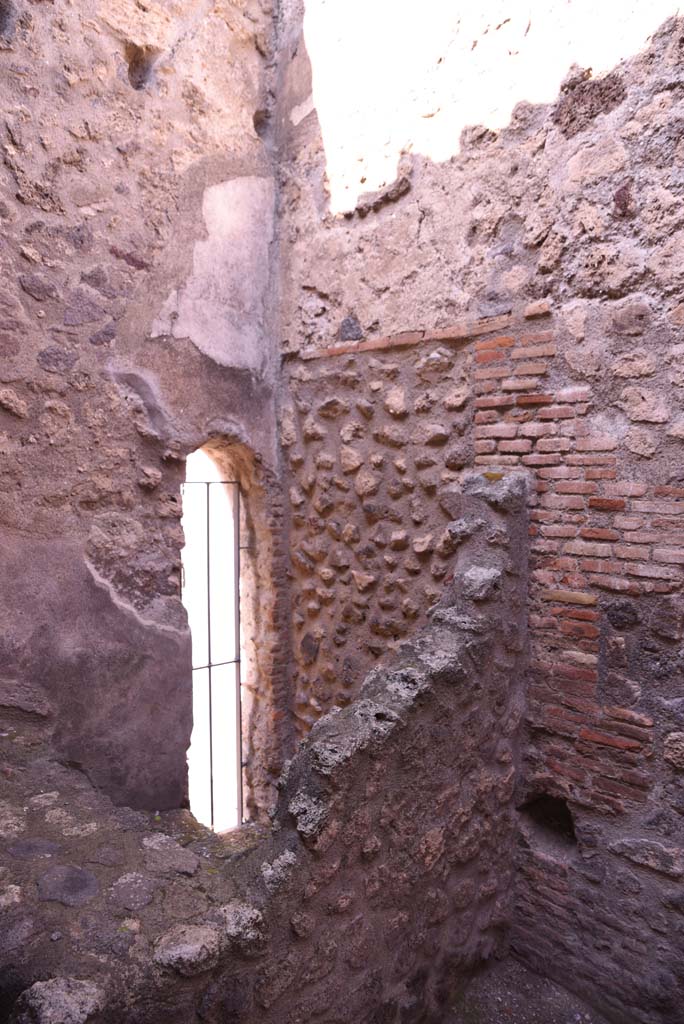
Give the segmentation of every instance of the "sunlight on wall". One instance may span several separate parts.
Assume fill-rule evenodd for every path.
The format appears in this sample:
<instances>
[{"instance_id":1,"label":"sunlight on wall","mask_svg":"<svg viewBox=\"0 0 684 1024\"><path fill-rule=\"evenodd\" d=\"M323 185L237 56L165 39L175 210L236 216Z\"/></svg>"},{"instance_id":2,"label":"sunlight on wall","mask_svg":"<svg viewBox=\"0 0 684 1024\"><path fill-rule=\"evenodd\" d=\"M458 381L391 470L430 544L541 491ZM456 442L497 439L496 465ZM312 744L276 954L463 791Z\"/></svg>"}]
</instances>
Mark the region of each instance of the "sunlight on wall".
<instances>
[{"instance_id":1,"label":"sunlight on wall","mask_svg":"<svg viewBox=\"0 0 684 1024\"><path fill-rule=\"evenodd\" d=\"M186 542L182 552L184 576L183 597L192 635L193 671L193 730L188 755L190 809L197 819L211 827L211 797L213 785L214 829L219 832L238 825L238 731L236 727L236 695L237 677L235 664L221 664L237 656L236 617L235 612L234 487L217 484L222 478L216 463L201 449L189 455L186 465L182 523ZM207 511L209 511L210 544L207 537ZM211 731L210 726L210 679L209 662L211 666Z\"/></svg>"},{"instance_id":2,"label":"sunlight on wall","mask_svg":"<svg viewBox=\"0 0 684 1024\"><path fill-rule=\"evenodd\" d=\"M424 0L419 4L398 0L306 0L305 39L313 70L313 101L319 117L325 149L333 213L353 208L360 193L375 190L394 180L401 151L414 151L441 162L457 152L463 127L481 124L495 130L508 124L514 105L523 100L534 103L553 101L571 64L592 68L595 75L639 51L664 20L678 11L672 0L626 0L620 6L588 0L546 2L530 0L485 0L480 4L455 3L451 0Z\"/></svg>"}]
</instances>

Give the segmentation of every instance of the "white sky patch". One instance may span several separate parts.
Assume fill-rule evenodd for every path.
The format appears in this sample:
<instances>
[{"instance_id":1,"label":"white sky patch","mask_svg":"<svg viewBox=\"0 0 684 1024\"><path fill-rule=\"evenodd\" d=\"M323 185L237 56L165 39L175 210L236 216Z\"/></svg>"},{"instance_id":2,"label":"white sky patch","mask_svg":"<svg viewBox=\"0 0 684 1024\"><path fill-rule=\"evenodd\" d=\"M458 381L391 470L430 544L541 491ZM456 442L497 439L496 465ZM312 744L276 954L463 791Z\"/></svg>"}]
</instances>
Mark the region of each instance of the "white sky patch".
<instances>
[{"instance_id":1,"label":"white sky patch","mask_svg":"<svg viewBox=\"0 0 684 1024\"><path fill-rule=\"evenodd\" d=\"M459 151L459 136L465 126L482 125L494 130L505 127L517 102L545 103L553 101L571 64L592 68L595 76L640 51L664 20L678 12L671 0L629 0L618 6L593 0L566 0L554 3L513 0L486 0L482 3L458 3L451 0L424 0L420 5L404 0L306 0L305 38L313 70L313 96L323 136L333 213L354 208L359 195L394 181L401 151L415 151L440 163Z\"/></svg>"}]
</instances>

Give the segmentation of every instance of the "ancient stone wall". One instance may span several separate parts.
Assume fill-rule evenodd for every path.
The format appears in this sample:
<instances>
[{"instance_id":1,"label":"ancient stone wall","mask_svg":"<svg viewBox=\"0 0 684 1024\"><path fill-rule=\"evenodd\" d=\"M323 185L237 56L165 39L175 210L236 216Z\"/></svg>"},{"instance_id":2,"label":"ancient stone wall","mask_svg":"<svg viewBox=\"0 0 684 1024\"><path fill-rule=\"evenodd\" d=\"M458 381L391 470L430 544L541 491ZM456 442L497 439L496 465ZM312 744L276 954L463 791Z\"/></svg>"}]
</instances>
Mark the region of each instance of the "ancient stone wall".
<instances>
[{"instance_id":1,"label":"ancient stone wall","mask_svg":"<svg viewBox=\"0 0 684 1024\"><path fill-rule=\"evenodd\" d=\"M6 102L0 172L3 292L0 302L0 561L0 673L7 803L3 908L9 908L6 1012L23 989L54 974L58 985L21 996L16 1019L48 1014L56 999L82 1003L81 1017L152 1019L290 1019L417 1019L435 1009L463 967L505 946L513 882L511 805L523 663L529 667L524 739L516 790L519 873L512 935L515 954L580 990L618 1021L672 1024L682 1002L684 757L682 576L684 324L682 305L684 27L671 19L638 54L599 75L572 66L552 104L533 104L522 90L508 124L468 126L437 161L406 136L393 178L367 184L367 153L341 214L333 211L333 150L323 148L316 96L315 35L302 38L299 0L281 4L277 54L267 0L51 4L0 2L0 65ZM180 490L185 454L208 441L248 456L248 530L258 544L249 572L258 681L249 694L247 774L252 814L263 814L296 729L313 734L284 782L273 835L251 854L251 828L226 841L201 835L181 814L175 832L205 863L140 838L143 819L106 801L162 810L183 805L190 722L190 640L179 600ZM510 566L502 553L508 538L486 509L476 530L462 489L473 466L490 477L464 486L505 495L522 468L530 480L529 660L521 646L522 590L501 566L520 569L526 541L516 533ZM507 23L505 18L472 41L481 54ZM270 579L274 589L262 603L254 591ZM286 465L283 500L277 425ZM351 756L336 768L338 742ZM292 591L286 545L291 524Z\"/></svg>"},{"instance_id":2,"label":"ancient stone wall","mask_svg":"<svg viewBox=\"0 0 684 1024\"><path fill-rule=\"evenodd\" d=\"M185 755L191 728L190 641L180 597L180 493L185 455L211 438L247 446L262 462L262 533L280 532L263 546L282 547L282 507L276 473L272 307L275 181L268 132L269 89L273 71L273 11L265 0L136 4L133 0L57 4L10 0L0 6L0 69L3 103L0 185L1 267L5 286L0 301L0 445L3 463L0 518L2 576L0 670L4 711L48 716L61 757L81 767L117 800L150 808L179 807L186 795ZM268 772L253 783L265 803L290 744L272 714L284 721L289 703L282 653L286 624L267 615L264 605L264 650L281 647L277 688L283 706L258 711L261 720L245 722L246 735L258 732Z\"/></svg>"},{"instance_id":3,"label":"ancient stone wall","mask_svg":"<svg viewBox=\"0 0 684 1024\"><path fill-rule=\"evenodd\" d=\"M554 105L518 104L506 129L470 128L449 160L438 165L416 154L403 157L394 180L337 216L329 208L314 91L299 49L283 91L288 138L282 195L285 270L283 336L293 396L293 420L284 423L293 477L297 715L306 724L331 702L347 703L355 685L345 686L345 659L361 662L383 654L428 611L444 524L440 504L468 460L497 474L523 465L534 476L529 620L531 664L524 779L518 796L521 807L544 795L570 809L575 833L570 853L552 823L532 828L525 809L514 948L537 969L576 987L618 1021L671 1022L682 1000L682 916L676 890L683 862L682 696L683 580L682 369L680 124L684 99L681 22L670 21L644 52L595 80L588 71L572 68ZM442 372L424 390L415 370L444 349ZM445 397L455 388L463 397L461 411L445 408ZM441 431L434 446L422 432L430 422ZM391 533L403 534L404 551L391 551ZM424 520L410 518L417 496ZM357 620L345 637L344 615Z\"/></svg>"},{"instance_id":4,"label":"ancient stone wall","mask_svg":"<svg viewBox=\"0 0 684 1024\"><path fill-rule=\"evenodd\" d=\"M300 727L306 729L331 706L349 704L369 666L425 621L426 611L442 593L451 555L462 537L447 530L453 512L448 484L458 478L457 471L471 460L466 436L473 413L466 356L457 349L435 343L407 353L400 349L287 364L291 403L282 413L281 438L290 466L291 543L295 597L293 602L296 711Z\"/></svg>"},{"instance_id":5,"label":"ancient stone wall","mask_svg":"<svg viewBox=\"0 0 684 1024\"><path fill-rule=\"evenodd\" d=\"M17 743L2 809L3 853L2 1008L14 1024L137 1022L274 1022L439 1022L448 1003L482 959L505 951L512 907L516 821L514 798L524 704L527 561L526 479L521 473L495 483L476 473L451 497L460 535L448 562L450 580L424 628L402 646L394 659L367 675L358 701L319 720L283 776L271 831L248 826L222 837L209 833L183 812L152 816L114 807L80 775L55 763L35 735L36 751Z\"/></svg>"}]
</instances>

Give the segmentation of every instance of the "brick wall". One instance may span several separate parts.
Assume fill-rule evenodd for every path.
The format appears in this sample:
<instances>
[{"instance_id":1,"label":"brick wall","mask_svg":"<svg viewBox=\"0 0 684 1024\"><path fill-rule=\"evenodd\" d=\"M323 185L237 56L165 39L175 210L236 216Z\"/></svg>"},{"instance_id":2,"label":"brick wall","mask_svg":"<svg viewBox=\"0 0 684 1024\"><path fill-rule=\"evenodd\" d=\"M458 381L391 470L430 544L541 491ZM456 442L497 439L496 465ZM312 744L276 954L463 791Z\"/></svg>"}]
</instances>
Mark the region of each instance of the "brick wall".
<instances>
[{"instance_id":1,"label":"brick wall","mask_svg":"<svg viewBox=\"0 0 684 1024\"><path fill-rule=\"evenodd\" d=\"M550 305L539 301L514 315L460 325L438 333L417 332L308 352L290 370L294 398L289 456L293 474L295 575L294 632L299 641L298 709L304 724L315 700L322 651L329 658L331 686L324 691L328 704L348 702L357 678L347 668L383 656L397 636L411 633L444 582L441 553L450 519L449 497L469 463L495 475L524 468L531 479L529 614L530 652L524 775L519 802L543 793L567 800L575 822L577 845L570 851L549 844L543 830L523 830L514 943L517 953L542 972L576 988L619 1020L668 1023L684 982L678 958L684 927L672 886L684 873L681 732L684 528L684 483L675 471L677 393L670 349L659 364L634 342L634 310L628 307L615 317L625 327L604 373L582 375L566 332L558 335ZM374 478L372 498L347 485L368 466ZM352 437L359 457L344 466L337 463ZM328 573L325 600L311 599L320 573ZM425 422L442 424L441 443L430 445ZM331 402L337 403L333 430L318 429ZM320 644L307 649L305 638L324 620ZM368 580L369 599L355 597L353 580ZM417 368L432 361L439 371L422 383ZM634 958L648 950L648 969L637 973ZM461 401L456 413L448 407L455 388ZM416 493L423 518L410 516Z\"/></svg>"}]
</instances>

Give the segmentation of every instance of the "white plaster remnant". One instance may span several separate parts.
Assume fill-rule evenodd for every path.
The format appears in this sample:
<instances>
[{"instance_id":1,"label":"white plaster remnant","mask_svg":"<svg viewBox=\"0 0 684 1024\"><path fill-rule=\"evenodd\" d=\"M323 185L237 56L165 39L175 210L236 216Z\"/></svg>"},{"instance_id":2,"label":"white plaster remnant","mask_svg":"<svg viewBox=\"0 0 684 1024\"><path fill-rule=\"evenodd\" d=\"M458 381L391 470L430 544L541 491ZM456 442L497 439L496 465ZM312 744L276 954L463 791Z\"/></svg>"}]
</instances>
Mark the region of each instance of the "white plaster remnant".
<instances>
[{"instance_id":1,"label":"white plaster remnant","mask_svg":"<svg viewBox=\"0 0 684 1024\"><path fill-rule=\"evenodd\" d=\"M315 108L313 94L310 94L307 99L293 108L290 113L290 120L295 127L299 125Z\"/></svg>"},{"instance_id":2,"label":"white plaster remnant","mask_svg":"<svg viewBox=\"0 0 684 1024\"><path fill-rule=\"evenodd\" d=\"M189 338L198 349L221 365L262 371L266 362L265 295L269 277L269 249L274 229L274 184L271 178L246 176L216 184L205 189L202 210L208 237L195 243L192 274L185 283L170 293L150 332L153 338L165 335L177 338Z\"/></svg>"}]
</instances>

